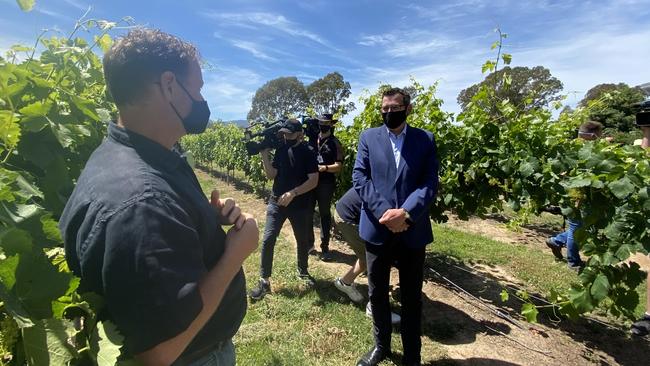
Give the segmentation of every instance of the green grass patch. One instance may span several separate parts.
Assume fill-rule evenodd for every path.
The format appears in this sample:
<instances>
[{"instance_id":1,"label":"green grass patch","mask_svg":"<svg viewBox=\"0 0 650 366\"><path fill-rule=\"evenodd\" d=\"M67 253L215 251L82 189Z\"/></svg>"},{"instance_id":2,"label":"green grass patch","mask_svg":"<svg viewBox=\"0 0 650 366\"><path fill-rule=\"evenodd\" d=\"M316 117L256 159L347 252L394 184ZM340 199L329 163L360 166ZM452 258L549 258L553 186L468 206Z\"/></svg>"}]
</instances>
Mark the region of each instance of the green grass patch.
<instances>
[{"instance_id":1,"label":"green grass patch","mask_svg":"<svg viewBox=\"0 0 650 366\"><path fill-rule=\"evenodd\" d=\"M565 262L556 262L550 251L521 244L507 244L489 239L482 236L457 230L443 225L433 224L434 242L428 250L436 254L447 256L464 263L480 263L503 268L512 276L523 283L529 290L547 296L553 289L563 294L569 289L572 283L578 283L578 275L567 267ZM640 317L645 312L646 285L644 281L637 289L640 301L634 312Z\"/></svg>"}]
</instances>

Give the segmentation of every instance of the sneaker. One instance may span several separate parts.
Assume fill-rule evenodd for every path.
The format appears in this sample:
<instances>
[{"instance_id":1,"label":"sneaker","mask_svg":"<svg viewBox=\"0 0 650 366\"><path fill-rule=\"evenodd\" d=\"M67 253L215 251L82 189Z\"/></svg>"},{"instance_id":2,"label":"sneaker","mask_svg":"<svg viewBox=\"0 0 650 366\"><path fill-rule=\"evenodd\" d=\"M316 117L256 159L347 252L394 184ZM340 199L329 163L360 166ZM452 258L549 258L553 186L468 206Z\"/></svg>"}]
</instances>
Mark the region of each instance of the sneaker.
<instances>
[{"instance_id":1,"label":"sneaker","mask_svg":"<svg viewBox=\"0 0 650 366\"><path fill-rule=\"evenodd\" d=\"M557 260L563 260L564 258L562 254L562 252L561 247L556 244L553 238L550 237L546 239L546 244L551 250L553 254Z\"/></svg>"},{"instance_id":2,"label":"sneaker","mask_svg":"<svg viewBox=\"0 0 650 366\"><path fill-rule=\"evenodd\" d=\"M645 336L649 334L650 332L650 317L649 315L645 315L644 317L632 324L631 329L631 333L636 336Z\"/></svg>"},{"instance_id":3,"label":"sneaker","mask_svg":"<svg viewBox=\"0 0 650 366\"><path fill-rule=\"evenodd\" d=\"M313 246L308 250L308 254L314 256L316 256L318 253L314 246Z\"/></svg>"},{"instance_id":4,"label":"sneaker","mask_svg":"<svg viewBox=\"0 0 650 366\"><path fill-rule=\"evenodd\" d=\"M315 286L316 282L314 278L307 272L301 273L299 270L298 273L298 279L304 283L308 286L311 287Z\"/></svg>"},{"instance_id":5,"label":"sneaker","mask_svg":"<svg viewBox=\"0 0 650 366\"><path fill-rule=\"evenodd\" d=\"M401 321L401 317L400 315L396 313L391 311L391 323L394 325L399 325ZM371 320L372 318L372 313L371 304L372 303L368 302L366 308L366 314Z\"/></svg>"},{"instance_id":6,"label":"sneaker","mask_svg":"<svg viewBox=\"0 0 650 366\"><path fill-rule=\"evenodd\" d=\"M348 285L343 282L339 276L334 282L336 288L347 295L353 302L357 303L361 303L364 299L363 295L359 292L357 288L355 283Z\"/></svg>"},{"instance_id":7,"label":"sneaker","mask_svg":"<svg viewBox=\"0 0 650 366\"><path fill-rule=\"evenodd\" d=\"M251 290L249 295L251 299L257 301L257 300L261 300L265 295L271 292L270 283L269 281L262 279L260 279L257 287Z\"/></svg>"}]
</instances>

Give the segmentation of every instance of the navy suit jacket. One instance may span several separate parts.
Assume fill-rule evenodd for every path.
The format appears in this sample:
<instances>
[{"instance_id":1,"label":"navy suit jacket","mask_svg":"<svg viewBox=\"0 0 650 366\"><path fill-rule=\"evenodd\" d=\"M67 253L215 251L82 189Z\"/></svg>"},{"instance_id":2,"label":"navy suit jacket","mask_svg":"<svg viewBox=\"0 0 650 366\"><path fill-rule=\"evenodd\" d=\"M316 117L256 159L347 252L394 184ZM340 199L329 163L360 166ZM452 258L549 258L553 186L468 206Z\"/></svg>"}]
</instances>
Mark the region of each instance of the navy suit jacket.
<instances>
[{"instance_id":1,"label":"navy suit jacket","mask_svg":"<svg viewBox=\"0 0 650 366\"><path fill-rule=\"evenodd\" d=\"M365 130L360 137L357 156L353 172L353 185L362 200L361 218L359 228L360 237L371 244L382 245L393 233L384 225L378 221L388 209L403 208L408 212L413 223L406 232L397 234L400 241L405 245L412 248L420 248L434 241L428 210L436 195L439 180L438 176L439 164L434 137L431 132L408 126L402 147L399 167L396 167L388 130L385 126Z\"/></svg>"}]
</instances>

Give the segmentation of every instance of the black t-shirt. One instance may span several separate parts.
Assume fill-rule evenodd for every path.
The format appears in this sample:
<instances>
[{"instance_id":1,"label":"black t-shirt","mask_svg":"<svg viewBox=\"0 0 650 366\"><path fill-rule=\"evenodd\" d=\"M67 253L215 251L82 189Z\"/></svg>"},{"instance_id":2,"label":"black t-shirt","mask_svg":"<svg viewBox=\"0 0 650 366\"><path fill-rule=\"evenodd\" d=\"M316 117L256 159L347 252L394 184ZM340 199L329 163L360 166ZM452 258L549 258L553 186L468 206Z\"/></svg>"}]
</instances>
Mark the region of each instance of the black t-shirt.
<instances>
[{"instance_id":1,"label":"black t-shirt","mask_svg":"<svg viewBox=\"0 0 650 366\"><path fill-rule=\"evenodd\" d=\"M274 195L278 197L287 192L303 184L308 178L308 174L317 173L318 169L316 155L313 149L307 143L303 142L293 147L289 148L285 146L277 149L272 163L273 167L277 169L277 174L274 180L272 190ZM309 200L309 194L304 194L295 197L288 207L303 208L308 206Z\"/></svg>"},{"instance_id":2,"label":"black t-shirt","mask_svg":"<svg viewBox=\"0 0 650 366\"><path fill-rule=\"evenodd\" d=\"M335 136L331 135L322 139L318 138L317 151L317 157L319 165L331 165L337 162L343 162L343 149L339 140ZM335 174L330 172L319 172L319 183L324 182L335 182L336 178Z\"/></svg>"},{"instance_id":3,"label":"black t-shirt","mask_svg":"<svg viewBox=\"0 0 650 366\"><path fill-rule=\"evenodd\" d=\"M225 233L221 227L215 210L206 198L193 171L182 157L145 137L110 124L108 137L93 153L82 173L62 215L59 225L65 245L66 259L71 270L81 277L80 291L93 291L104 296L108 315L125 337L128 354L138 354L183 332L201 311L203 304L199 289L200 282L217 263L225 252ZM245 278L241 269L228 287L219 307L182 354L179 360L232 337L238 330L246 311Z\"/></svg>"},{"instance_id":4,"label":"black t-shirt","mask_svg":"<svg viewBox=\"0 0 650 366\"><path fill-rule=\"evenodd\" d=\"M360 219L360 213L362 204L362 200L354 188L350 188L339 200L336 205L336 210L340 218L344 221L349 224L359 225Z\"/></svg>"}]
</instances>

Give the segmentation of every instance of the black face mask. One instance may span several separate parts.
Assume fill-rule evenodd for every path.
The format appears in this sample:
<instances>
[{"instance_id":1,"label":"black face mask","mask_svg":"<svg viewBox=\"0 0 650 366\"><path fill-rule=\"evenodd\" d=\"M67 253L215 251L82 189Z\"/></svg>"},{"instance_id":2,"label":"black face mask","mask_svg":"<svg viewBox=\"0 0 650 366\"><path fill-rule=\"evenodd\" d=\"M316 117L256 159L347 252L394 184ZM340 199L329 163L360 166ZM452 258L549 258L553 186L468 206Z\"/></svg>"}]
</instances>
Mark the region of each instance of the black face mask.
<instances>
[{"instance_id":1,"label":"black face mask","mask_svg":"<svg viewBox=\"0 0 650 366\"><path fill-rule=\"evenodd\" d=\"M204 132L209 121L210 115L210 110L206 101L195 100L181 83L177 81L178 83L192 101L192 106L189 115L183 118L171 102L170 104L174 111L182 122L187 134L198 134Z\"/></svg>"},{"instance_id":2,"label":"black face mask","mask_svg":"<svg viewBox=\"0 0 650 366\"><path fill-rule=\"evenodd\" d=\"M382 113L383 123L390 129L394 129L398 127L405 122L407 116L406 113L406 109L401 111L396 111L386 112Z\"/></svg>"},{"instance_id":3,"label":"black face mask","mask_svg":"<svg viewBox=\"0 0 650 366\"><path fill-rule=\"evenodd\" d=\"M325 125L319 125L320 131L322 133L327 133L331 131L332 127L333 126Z\"/></svg>"}]
</instances>

